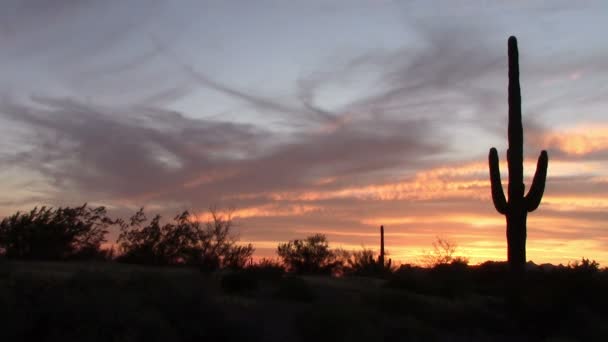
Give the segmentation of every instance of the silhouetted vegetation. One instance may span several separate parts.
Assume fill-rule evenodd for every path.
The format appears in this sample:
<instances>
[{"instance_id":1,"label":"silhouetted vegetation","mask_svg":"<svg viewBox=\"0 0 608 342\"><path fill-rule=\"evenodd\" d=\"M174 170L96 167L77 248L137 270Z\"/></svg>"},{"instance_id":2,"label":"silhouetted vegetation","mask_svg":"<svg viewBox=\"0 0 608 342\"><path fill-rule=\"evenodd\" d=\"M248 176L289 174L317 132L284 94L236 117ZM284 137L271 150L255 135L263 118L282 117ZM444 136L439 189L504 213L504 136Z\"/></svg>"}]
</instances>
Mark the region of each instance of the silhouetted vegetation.
<instances>
[{"instance_id":1,"label":"silhouetted vegetation","mask_svg":"<svg viewBox=\"0 0 608 342\"><path fill-rule=\"evenodd\" d=\"M547 152L543 150L539 156L537 168L528 194L524 196L523 171L523 132L521 106L521 98L519 78L519 66L517 40L513 36L508 39L508 59L509 75L508 98L509 105L508 126L508 189L508 203L505 197L501 182L498 154L495 148L490 148L489 163L492 195L494 206L498 212L506 216L507 222L508 262L513 271L521 273L526 262L526 229L527 213L537 209L541 201L544 192L548 163L548 157Z\"/></svg>"},{"instance_id":2,"label":"silhouetted vegetation","mask_svg":"<svg viewBox=\"0 0 608 342\"><path fill-rule=\"evenodd\" d=\"M345 275L373 277L380 277L388 275L392 272L392 260L385 261L378 255L377 257L376 254L373 250L363 248L361 251L353 251L347 261L347 265L344 270Z\"/></svg>"},{"instance_id":3,"label":"silhouetted vegetation","mask_svg":"<svg viewBox=\"0 0 608 342\"><path fill-rule=\"evenodd\" d=\"M213 275L203 274L192 268L154 268L112 263L41 263L6 261L0 263L0 328L8 340L28 340L53 341L61 339L112 340L169 340L186 341L199 339L232 340L246 338L253 341L324 340L347 338L354 341L374 339L449 340L542 340L553 339L604 341L608 333L603 323L608 317L608 294L604 291L608 284L608 271L588 258L562 266L528 264L515 299L510 284L512 277L506 262L487 262L473 267L456 260L429 268L404 265L382 279L362 276L352 277L308 276L285 274L280 262L266 259L237 270L225 270Z\"/></svg>"},{"instance_id":4,"label":"silhouetted vegetation","mask_svg":"<svg viewBox=\"0 0 608 342\"><path fill-rule=\"evenodd\" d=\"M243 245L237 245L238 241L232 230L234 224L229 214L225 216L214 210L210 211L211 219L203 224L186 211L174 217L173 221L161 225L161 216L157 215L148 222L142 208L127 223L123 222L120 227L121 231L117 241L121 254L118 258L118 261L129 263L157 265L171 265L175 264L198 265L203 272L212 271L221 268L243 268L255 250L251 244Z\"/></svg>"},{"instance_id":5,"label":"silhouetted vegetation","mask_svg":"<svg viewBox=\"0 0 608 342\"><path fill-rule=\"evenodd\" d=\"M257 263L253 264L247 266L246 270L251 273L252 273L258 278L266 280L273 280L280 279L285 273L285 268L279 261L271 259L265 258L261 258Z\"/></svg>"},{"instance_id":6,"label":"silhouetted vegetation","mask_svg":"<svg viewBox=\"0 0 608 342\"><path fill-rule=\"evenodd\" d=\"M403 265L396 269L370 248L350 252L330 248L327 238L320 234L278 245L277 253L280 259L263 259L251 262L252 245L241 246L233 234L231 217L212 212L205 223L186 212L163 224L159 215L148 221L141 209L128 222L110 219L103 208L89 208L85 205L76 208L37 209L25 214L18 213L2 221L2 256L0 260L0 328L9 340L165 340L188 341L201 339L220 340L300 340L332 340L346 338L355 341L374 339L449 340L536 340L559 339L602 341L608 337L608 331L603 323L608 317L608 271L592 260L582 259L563 266L526 264L526 272L514 277L507 262L491 262L470 266L466 258L458 254L457 244L439 237L423 260L427 267ZM146 265L190 265L196 268L151 268L113 263L44 263L11 261L41 259L68 260L84 259L96 254L98 260L109 260L112 250L99 250L106 232L113 224L121 229L118 260ZM42 236L56 236L48 248L39 248Z\"/></svg>"},{"instance_id":7,"label":"silhouetted vegetation","mask_svg":"<svg viewBox=\"0 0 608 342\"><path fill-rule=\"evenodd\" d=\"M35 208L28 212L18 212L0 221L0 254L9 259L44 260L104 259L108 256L107 252L100 249L110 226L116 224L116 220L109 218L104 207L91 208L85 204L79 207L61 207L57 208L47 207Z\"/></svg>"},{"instance_id":8,"label":"silhouetted vegetation","mask_svg":"<svg viewBox=\"0 0 608 342\"><path fill-rule=\"evenodd\" d=\"M298 301L307 302L311 301L315 299L315 295L312 290L310 285L303 279L296 276L291 275L284 278L278 283L278 287L274 295L276 298L294 301Z\"/></svg>"},{"instance_id":9,"label":"silhouetted vegetation","mask_svg":"<svg viewBox=\"0 0 608 342\"><path fill-rule=\"evenodd\" d=\"M344 272L344 275L374 277L383 277L389 274L393 271L392 266L392 259L385 260L386 253L384 246L384 226L380 226L380 252L377 257L376 254L373 250L364 248L359 251L354 251L349 254Z\"/></svg>"},{"instance_id":10,"label":"silhouetted vegetation","mask_svg":"<svg viewBox=\"0 0 608 342\"><path fill-rule=\"evenodd\" d=\"M330 249L328 243L326 236L322 234L315 234L303 240L296 239L278 246L277 253L289 271L300 274L332 274L341 271L345 261L344 255L343 251Z\"/></svg>"},{"instance_id":11,"label":"silhouetted vegetation","mask_svg":"<svg viewBox=\"0 0 608 342\"><path fill-rule=\"evenodd\" d=\"M238 271L232 271L225 274L221 277L221 287L224 292L230 294L246 294L250 293L254 291L258 288L258 278L254 272L249 272L245 270L240 270Z\"/></svg>"},{"instance_id":12,"label":"silhouetted vegetation","mask_svg":"<svg viewBox=\"0 0 608 342\"><path fill-rule=\"evenodd\" d=\"M255 332L242 323L229 319L222 308L210 295L211 287L196 273L147 271L136 269L111 268L91 269L86 268L71 270L67 274L56 269L52 272L33 272L21 264L8 275L0 279L0 326L3 341L184 341L207 340L240 340L251 333L255 341ZM40 265L47 270L57 265Z\"/></svg>"},{"instance_id":13,"label":"silhouetted vegetation","mask_svg":"<svg viewBox=\"0 0 608 342\"><path fill-rule=\"evenodd\" d=\"M465 257L456 255L458 248L456 243L445 238L437 237L436 240L432 244L433 250L424 254L422 258L422 263L428 267L434 267L439 265L456 263L457 264L468 264L468 259Z\"/></svg>"}]
</instances>

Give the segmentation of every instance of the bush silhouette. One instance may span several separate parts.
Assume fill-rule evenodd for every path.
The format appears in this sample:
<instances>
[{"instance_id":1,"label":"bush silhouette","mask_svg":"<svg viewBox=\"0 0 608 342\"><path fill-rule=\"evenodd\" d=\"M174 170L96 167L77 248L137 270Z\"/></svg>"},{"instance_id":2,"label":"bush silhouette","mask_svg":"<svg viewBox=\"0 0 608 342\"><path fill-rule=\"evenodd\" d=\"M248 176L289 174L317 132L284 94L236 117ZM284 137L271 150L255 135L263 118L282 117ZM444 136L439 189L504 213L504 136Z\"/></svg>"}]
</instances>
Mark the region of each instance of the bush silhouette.
<instances>
[{"instance_id":1,"label":"bush silhouette","mask_svg":"<svg viewBox=\"0 0 608 342\"><path fill-rule=\"evenodd\" d=\"M328 243L326 236L322 234L315 234L303 240L296 239L284 244L278 245L277 253L290 272L301 274L331 274L340 271L345 261L342 257L342 251L330 249Z\"/></svg>"},{"instance_id":2,"label":"bush silhouette","mask_svg":"<svg viewBox=\"0 0 608 342\"><path fill-rule=\"evenodd\" d=\"M313 291L307 282L303 279L293 275L283 278L279 283L279 285L275 293L276 298L294 301L309 302L315 299L315 295Z\"/></svg>"},{"instance_id":3,"label":"bush silhouette","mask_svg":"<svg viewBox=\"0 0 608 342\"><path fill-rule=\"evenodd\" d=\"M422 259L423 264L428 267L434 267L441 264L450 264L453 262L468 264L468 259L464 257L460 256L456 256L458 249L458 245L454 242L450 240L440 237L436 237L436 241L432 242L433 250L430 252L426 252Z\"/></svg>"},{"instance_id":4,"label":"bush silhouette","mask_svg":"<svg viewBox=\"0 0 608 342\"><path fill-rule=\"evenodd\" d=\"M223 275L220 282L220 286L225 293L232 294L249 294L257 290L258 286L258 280L255 274L246 270L240 270L238 271L231 271Z\"/></svg>"},{"instance_id":5,"label":"bush silhouette","mask_svg":"<svg viewBox=\"0 0 608 342\"><path fill-rule=\"evenodd\" d=\"M257 278L267 280L277 280L281 278L285 273L285 269L283 265L279 261L266 258L261 258L257 263L247 266L246 270L251 273L255 275Z\"/></svg>"},{"instance_id":6,"label":"bush silhouette","mask_svg":"<svg viewBox=\"0 0 608 342\"><path fill-rule=\"evenodd\" d=\"M584 258L582 258L580 262L578 260L571 263L569 263L568 267L576 272L580 274L585 274L592 275L598 273L599 269L599 262L598 264L595 260L591 260Z\"/></svg>"},{"instance_id":7,"label":"bush silhouette","mask_svg":"<svg viewBox=\"0 0 608 342\"><path fill-rule=\"evenodd\" d=\"M382 258L377 256L373 250L363 248L362 250L352 252L347 262L347 266L344 274L357 276L380 277L385 276L391 273L391 260L386 261Z\"/></svg>"},{"instance_id":8,"label":"bush silhouette","mask_svg":"<svg viewBox=\"0 0 608 342\"><path fill-rule=\"evenodd\" d=\"M88 207L86 203L81 206L72 208L68 207L61 207L57 208L47 207L35 208L29 212L25 213L18 212L0 221L0 251L4 257L11 259L46 260L91 259L104 258L104 254L99 248L104 241L109 227L118 222L108 217L105 208L101 206L96 208Z\"/></svg>"},{"instance_id":9,"label":"bush silhouette","mask_svg":"<svg viewBox=\"0 0 608 342\"><path fill-rule=\"evenodd\" d=\"M198 265L203 272L212 271L222 267L231 268L243 268L255 250L251 244L243 245L237 245L238 239L232 230L233 224L230 215L224 216L213 209L210 211L211 219L203 224L197 220L187 211L175 216L172 223L161 224L161 216L157 215L148 223L142 207L137 213L133 215L128 223L122 221L120 234L117 241L121 254L117 259L122 262L155 265L166 265L179 264Z\"/></svg>"},{"instance_id":10,"label":"bush silhouette","mask_svg":"<svg viewBox=\"0 0 608 342\"><path fill-rule=\"evenodd\" d=\"M15 274L11 282L0 282L0 324L4 341L187 341L210 340L233 341L240 340L239 333L247 333L243 326L236 326L226 318L222 310L210 296L205 288L201 288L196 276L182 279L173 279L159 273L135 271L125 280L115 274L82 270L67 277L49 279L35 274Z\"/></svg>"}]
</instances>

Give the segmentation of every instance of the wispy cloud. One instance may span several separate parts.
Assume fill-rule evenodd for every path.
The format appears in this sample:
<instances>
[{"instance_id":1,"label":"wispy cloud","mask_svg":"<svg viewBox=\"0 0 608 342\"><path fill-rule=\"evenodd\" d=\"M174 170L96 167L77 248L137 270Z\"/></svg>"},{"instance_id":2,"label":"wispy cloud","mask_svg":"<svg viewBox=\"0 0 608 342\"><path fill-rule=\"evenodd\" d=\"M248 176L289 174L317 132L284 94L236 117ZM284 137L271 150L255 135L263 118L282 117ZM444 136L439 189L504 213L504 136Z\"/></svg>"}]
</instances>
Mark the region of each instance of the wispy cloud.
<instances>
[{"instance_id":1,"label":"wispy cloud","mask_svg":"<svg viewBox=\"0 0 608 342\"><path fill-rule=\"evenodd\" d=\"M550 157L547 191L541 209L530 217L530 255L541 260L563 260L589 248L597 259L608 260L599 248L607 244L602 227L608 199L604 107L607 52L598 46L582 52L576 44L563 44L524 20L534 15L552 31L565 13L583 13L566 2L544 6L521 4L505 12L502 5L465 5L456 13L436 12L438 4L371 2L299 5L284 3L265 9L257 5L182 3L178 7L169 2L73 1L12 1L0 11L1 73L9 79L0 89L1 174L7 177L0 199L5 212L39 203L74 204L85 200L109 205L119 213L144 205L171 215L177 209L201 209L211 204L235 206L243 238L260 243L262 253L273 253L272 243L323 230L340 246L375 245L377 224L386 224L395 257L412 258L438 235L454 237L476 260L504 257L504 224L490 203L486 160L489 146L506 152L506 38L515 23L521 38L527 178L531 176L539 150L548 148ZM589 35L585 31L558 35L569 42ZM384 19L373 25L366 14ZM305 16L315 14L324 18L316 21ZM442 16L429 19L424 12Z\"/></svg>"}]
</instances>

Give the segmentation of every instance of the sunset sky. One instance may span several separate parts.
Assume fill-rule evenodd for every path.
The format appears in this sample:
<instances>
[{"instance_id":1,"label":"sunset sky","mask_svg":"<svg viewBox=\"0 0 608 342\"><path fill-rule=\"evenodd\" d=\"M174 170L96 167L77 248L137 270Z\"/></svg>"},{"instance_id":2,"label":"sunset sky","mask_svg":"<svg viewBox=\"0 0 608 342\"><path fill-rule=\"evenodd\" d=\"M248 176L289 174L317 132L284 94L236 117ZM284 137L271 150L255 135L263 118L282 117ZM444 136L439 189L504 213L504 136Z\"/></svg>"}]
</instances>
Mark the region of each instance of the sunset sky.
<instances>
[{"instance_id":1,"label":"sunset sky","mask_svg":"<svg viewBox=\"0 0 608 342\"><path fill-rule=\"evenodd\" d=\"M490 1L286 0L229 1L169 0L3 0L0 6L0 212L3 216L38 205L77 205L85 202L108 207L111 215L126 217L144 205L147 212L169 216L185 209L201 214L210 206L233 209L241 240L255 244L257 257L274 255L277 243L319 232L327 234L332 246L349 249L378 248L380 223L386 226L386 247L396 261L416 262L438 235L455 242L472 263L506 259L505 218L496 212L491 202L487 157L490 146L499 149L502 175L506 183L507 107L507 37L517 35L520 51L527 189L541 149L550 153L546 192L539 209L528 216L528 258L537 263L566 263L586 256L608 267L608 46L606 42L608 1L511 1L509 6Z\"/></svg>"}]
</instances>

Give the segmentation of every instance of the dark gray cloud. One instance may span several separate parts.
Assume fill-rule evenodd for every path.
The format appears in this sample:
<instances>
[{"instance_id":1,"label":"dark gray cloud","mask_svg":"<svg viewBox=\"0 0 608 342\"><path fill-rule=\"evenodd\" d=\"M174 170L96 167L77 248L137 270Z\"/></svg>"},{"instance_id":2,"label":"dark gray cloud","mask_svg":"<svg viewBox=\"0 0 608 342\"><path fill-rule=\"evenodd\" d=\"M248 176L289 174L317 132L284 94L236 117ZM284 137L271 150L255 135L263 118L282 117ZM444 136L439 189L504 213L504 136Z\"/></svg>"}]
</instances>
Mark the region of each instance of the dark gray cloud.
<instances>
[{"instance_id":1,"label":"dark gray cloud","mask_svg":"<svg viewBox=\"0 0 608 342\"><path fill-rule=\"evenodd\" d=\"M208 122L201 120L192 120L174 112L127 108L118 111L114 109L66 99L34 98L31 104L18 103L5 99L2 103L0 111L10 119L30 127L32 134L22 137L23 143L33 146L32 150L14 155L8 161L14 165L21 165L25 168L40 171L66 190L76 192L106 193L111 196L136 196L152 191L163 191L168 187L178 185L202 169L211 169L216 166L214 157L256 150L255 141L260 133L253 127L241 124Z\"/></svg>"}]
</instances>

